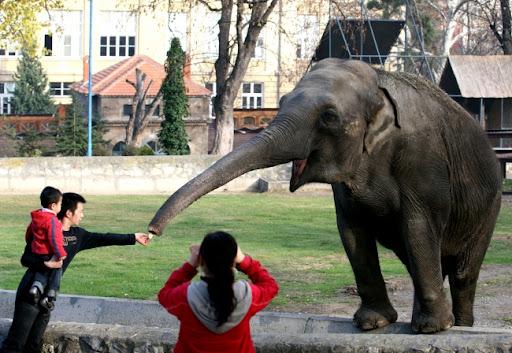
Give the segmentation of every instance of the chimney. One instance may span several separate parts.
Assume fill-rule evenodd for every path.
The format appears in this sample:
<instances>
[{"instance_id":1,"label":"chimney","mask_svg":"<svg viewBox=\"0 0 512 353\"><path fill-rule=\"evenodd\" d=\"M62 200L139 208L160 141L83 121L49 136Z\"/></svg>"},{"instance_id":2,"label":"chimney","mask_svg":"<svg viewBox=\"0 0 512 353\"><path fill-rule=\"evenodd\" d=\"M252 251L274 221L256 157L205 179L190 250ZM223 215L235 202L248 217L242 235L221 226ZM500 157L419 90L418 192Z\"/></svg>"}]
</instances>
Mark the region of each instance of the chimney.
<instances>
[{"instance_id":1,"label":"chimney","mask_svg":"<svg viewBox=\"0 0 512 353\"><path fill-rule=\"evenodd\" d=\"M89 79L89 57L88 55L84 57L83 62L83 82L86 83Z\"/></svg>"},{"instance_id":2,"label":"chimney","mask_svg":"<svg viewBox=\"0 0 512 353\"><path fill-rule=\"evenodd\" d=\"M191 77L191 59L189 55L187 53L185 56L185 60L183 72L183 76L186 78L190 79Z\"/></svg>"}]
</instances>

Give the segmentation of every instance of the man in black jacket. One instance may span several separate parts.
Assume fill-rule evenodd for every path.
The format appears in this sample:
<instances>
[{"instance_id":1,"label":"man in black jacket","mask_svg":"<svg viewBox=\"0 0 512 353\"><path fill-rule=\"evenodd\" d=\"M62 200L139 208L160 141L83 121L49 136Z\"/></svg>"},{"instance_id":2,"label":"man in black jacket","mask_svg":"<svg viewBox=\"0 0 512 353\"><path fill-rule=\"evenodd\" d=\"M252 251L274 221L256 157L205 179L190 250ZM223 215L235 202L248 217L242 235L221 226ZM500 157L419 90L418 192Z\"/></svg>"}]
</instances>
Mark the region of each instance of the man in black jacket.
<instances>
[{"instance_id":1,"label":"man in black jacket","mask_svg":"<svg viewBox=\"0 0 512 353\"><path fill-rule=\"evenodd\" d=\"M13 320L10 330L0 349L0 353L40 353L42 349L42 339L50 318L50 311L39 305L31 302L28 292L33 281L35 270L44 266L51 268L63 268L63 274L76 254L81 251L98 247L116 245L132 245L138 242L144 246L148 244L150 238L147 234L141 233L127 234L95 233L89 232L82 228L77 227L83 217L83 205L86 201L81 195L74 193L64 193L61 211L58 216L62 223L64 238L64 248L67 254L67 259L59 261L53 258L43 263L40 259L32 256L30 244L26 246L21 260L22 264L28 268L20 283L16 295L15 308Z\"/></svg>"}]
</instances>

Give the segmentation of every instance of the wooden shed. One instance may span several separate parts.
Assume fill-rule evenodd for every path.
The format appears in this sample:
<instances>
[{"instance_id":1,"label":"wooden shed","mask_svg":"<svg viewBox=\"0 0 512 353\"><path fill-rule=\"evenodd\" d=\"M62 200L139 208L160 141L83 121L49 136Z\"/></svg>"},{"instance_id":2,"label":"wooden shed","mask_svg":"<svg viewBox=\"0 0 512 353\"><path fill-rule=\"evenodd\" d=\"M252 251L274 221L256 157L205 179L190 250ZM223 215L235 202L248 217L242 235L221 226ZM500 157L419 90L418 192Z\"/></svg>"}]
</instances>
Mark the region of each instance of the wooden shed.
<instances>
[{"instance_id":1,"label":"wooden shed","mask_svg":"<svg viewBox=\"0 0 512 353\"><path fill-rule=\"evenodd\" d=\"M449 57L439 84L451 97L478 119L484 129L490 131L491 141L495 148L505 148L512 147L512 138L506 135L512 136L512 56L501 55L485 56L461 55L453 55Z\"/></svg>"}]
</instances>

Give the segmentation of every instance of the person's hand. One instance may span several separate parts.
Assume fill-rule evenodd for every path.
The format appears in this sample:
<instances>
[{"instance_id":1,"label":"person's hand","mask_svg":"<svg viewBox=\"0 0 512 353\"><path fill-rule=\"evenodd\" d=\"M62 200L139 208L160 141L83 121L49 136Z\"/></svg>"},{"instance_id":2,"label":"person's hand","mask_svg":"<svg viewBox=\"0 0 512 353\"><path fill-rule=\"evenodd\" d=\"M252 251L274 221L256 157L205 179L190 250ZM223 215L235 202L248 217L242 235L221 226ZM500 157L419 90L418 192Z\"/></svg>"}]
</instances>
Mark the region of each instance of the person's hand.
<instances>
[{"instance_id":1,"label":"person's hand","mask_svg":"<svg viewBox=\"0 0 512 353\"><path fill-rule=\"evenodd\" d=\"M149 235L144 233L135 233L135 238L137 242L144 246L145 246L149 243L150 239L151 239Z\"/></svg>"},{"instance_id":2,"label":"person's hand","mask_svg":"<svg viewBox=\"0 0 512 353\"><path fill-rule=\"evenodd\" d=\"M189 248L190 252L190 256L188 261L189 263L192 267L197 268L200 264L199 254L200 246L199 244L191 244Z\"/></svg>"},{"instance_id":3,"label":"person's hand","mask_svg":"<svg viewBox=\"0 0 512 353\"><path fill-rule=\"evenodd\" d=\"M61 268L63 264L63 260L62 259L58 259L54 254L51 259L47 261L44 261L44 265L49 268L52 269L56 269Z\"/></svg>"},{"instance_id":4,"label":"person's hand","mask_svg":"<svg viewBox=\"0 0 512 353\"><path fill-rule=\"evenodd\" d=\"M244 260L245 256L242 252L239 246L238 245L237 252L234 262L235 260L235 264L239 264Z\"/></svg>"}]
</instances>

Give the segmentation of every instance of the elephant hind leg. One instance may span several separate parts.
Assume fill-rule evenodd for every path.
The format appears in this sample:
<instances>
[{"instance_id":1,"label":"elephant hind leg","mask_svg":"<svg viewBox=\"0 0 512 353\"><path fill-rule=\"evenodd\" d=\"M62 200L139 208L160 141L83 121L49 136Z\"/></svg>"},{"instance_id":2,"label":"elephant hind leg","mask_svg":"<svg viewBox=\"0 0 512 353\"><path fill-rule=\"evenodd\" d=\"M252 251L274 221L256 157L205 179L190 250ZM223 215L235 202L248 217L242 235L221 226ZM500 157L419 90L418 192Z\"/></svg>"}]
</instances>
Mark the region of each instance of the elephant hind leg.
<instances>
[{"instance_id":1,"label":"elephant hind leg","mask_svg":"<svg viewBox=\"0 0 512 353\"><path fill-rule=\"evenodd\" d=\"M478 277L478 273L474 274L459 274L452 273L449 276L452 299L453 313L455 317L455 326L473 326L474 318L473 311L473 307L477 281Z\"/></svg>"},{"instance_id":2,"label":"elephant hind leg","mask_svg":"<svg viewBox=\"0 0 512 353\"><path fill-rule=\"evenodd\" d=\"M453 312L456 326L473 326L474 319L473 310L474 301L478 278L479 274L479 270L483 261L483 255L472 253L471 256L465 254L457 259L456 263L452 271L448 273L451 292Z\"/></svg>"}]
</instances>

